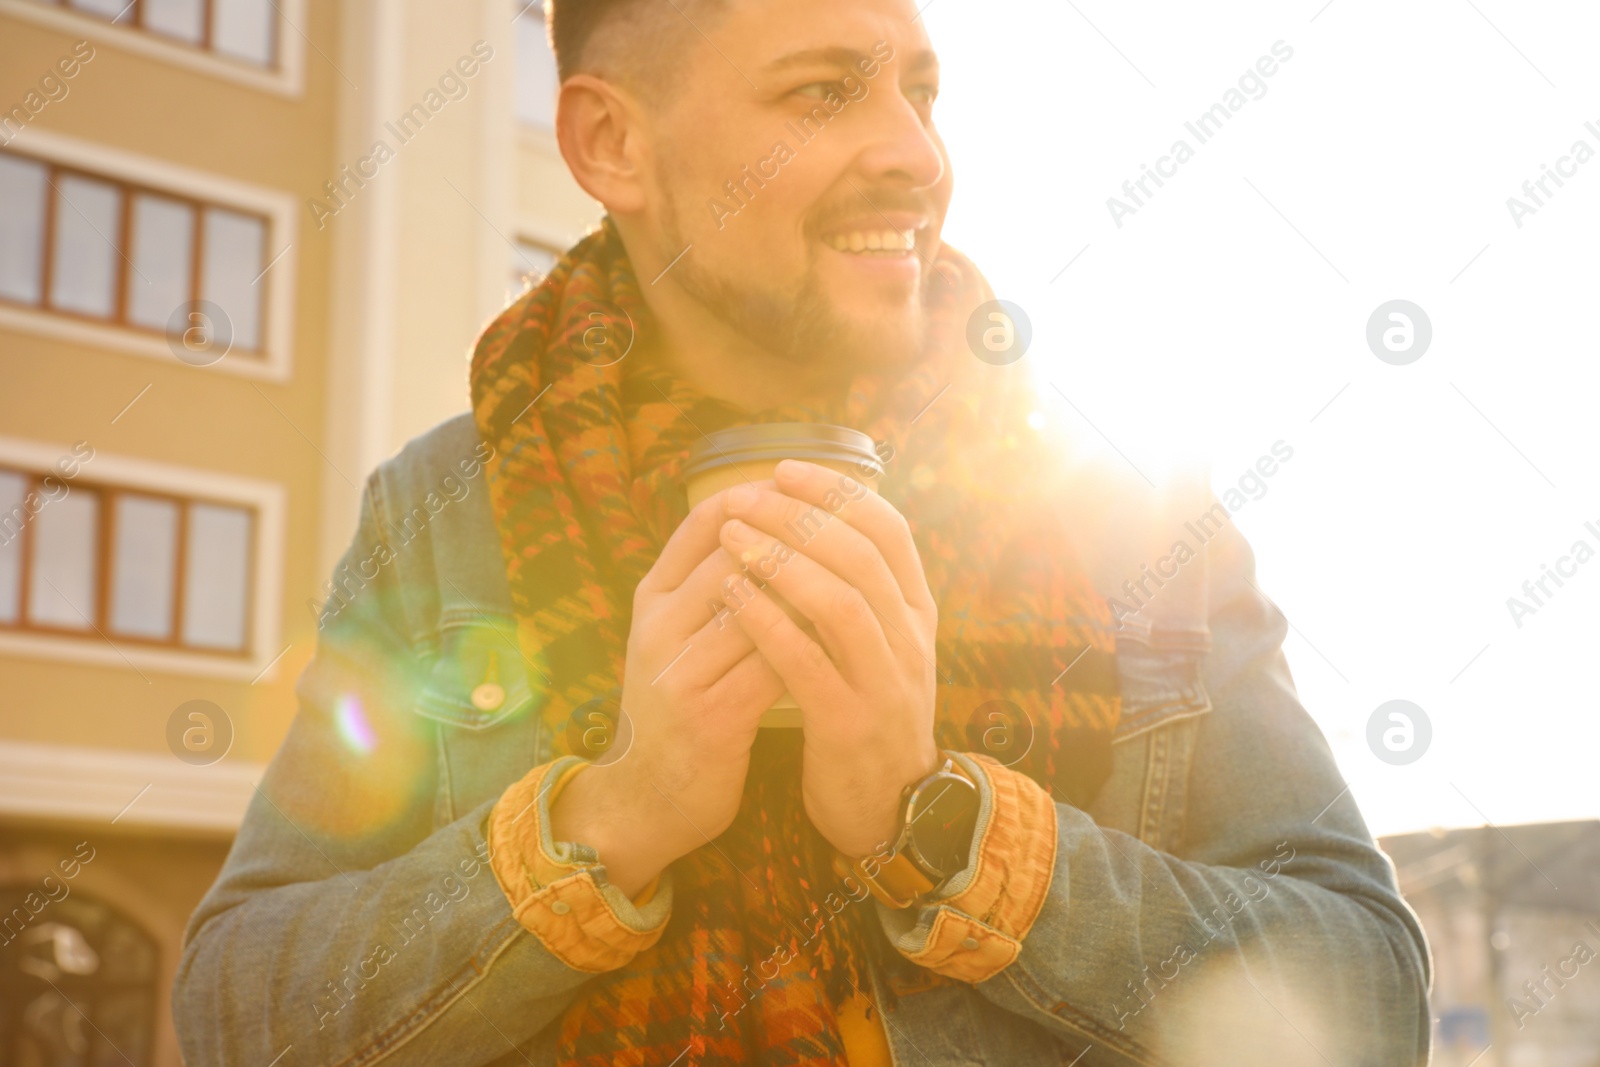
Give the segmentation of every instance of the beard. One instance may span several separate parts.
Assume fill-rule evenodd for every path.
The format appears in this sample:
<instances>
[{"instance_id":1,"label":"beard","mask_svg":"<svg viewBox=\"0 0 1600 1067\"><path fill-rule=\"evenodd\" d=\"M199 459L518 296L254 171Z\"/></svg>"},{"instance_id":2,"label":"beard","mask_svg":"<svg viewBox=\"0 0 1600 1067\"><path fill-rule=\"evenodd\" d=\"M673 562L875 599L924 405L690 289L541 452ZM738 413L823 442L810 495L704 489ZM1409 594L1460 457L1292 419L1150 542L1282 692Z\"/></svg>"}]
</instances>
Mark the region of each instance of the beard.
<instances>
[{"instance_id":1,"label":"beard","mask_svg":"<svg viewBox=\"0 0 1600 1067\"><path fill-rule=\"evenodd\" d=\"M927 304L929 272L925 272L916 292L900 305L864 319L842 313L825 294L812 248L800 285L770 286L748 273L723 274L699 266L687 255L673 270L675 281L691 297L755 345L788 362L806 366L831 365L844 374L901 369L913 365L925 352L928 337ZM669 247L680 250L686 243L680 230L675 202L664 192L663 230Z\"/></svg>"}]
</instances>

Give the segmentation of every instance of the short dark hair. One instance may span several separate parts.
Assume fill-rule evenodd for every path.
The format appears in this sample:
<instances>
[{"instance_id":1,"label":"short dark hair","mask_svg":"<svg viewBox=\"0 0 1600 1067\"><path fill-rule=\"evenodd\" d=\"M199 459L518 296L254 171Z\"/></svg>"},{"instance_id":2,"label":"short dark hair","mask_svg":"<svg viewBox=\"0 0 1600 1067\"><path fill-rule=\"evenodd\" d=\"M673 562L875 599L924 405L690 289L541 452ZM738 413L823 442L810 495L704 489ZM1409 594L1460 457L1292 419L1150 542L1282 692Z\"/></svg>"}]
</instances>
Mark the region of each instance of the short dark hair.
<instances>
[{"instance_id":1,"label":"short dark hair","mask_svg":"<svg viewBox=\"0 0 1600 1067\"><path fill-rule=\"evenodd\" d=\"M583 51L598 26L638 0L544 0L544 5L549 41L557 63L558 76L563 82L578 69Z\"/></svg>"},{"instance_id":2,"label":"short dark hair","mask_svg":"<svg viewBox=\"0 0 1600 1067\"><path fill-rule=\"evenodd\" d=\"M652 80L669 69L670 58L663 55L676 40L695 32L685 8L717 7L706 0L543 0L549 41L556 60L559 80L563 81L580 70L595 69L590 45L600 28L626 25L628 32L620 54L610 57L627 69L610 71L613 76Z\"/></svg>"}]
</instances>

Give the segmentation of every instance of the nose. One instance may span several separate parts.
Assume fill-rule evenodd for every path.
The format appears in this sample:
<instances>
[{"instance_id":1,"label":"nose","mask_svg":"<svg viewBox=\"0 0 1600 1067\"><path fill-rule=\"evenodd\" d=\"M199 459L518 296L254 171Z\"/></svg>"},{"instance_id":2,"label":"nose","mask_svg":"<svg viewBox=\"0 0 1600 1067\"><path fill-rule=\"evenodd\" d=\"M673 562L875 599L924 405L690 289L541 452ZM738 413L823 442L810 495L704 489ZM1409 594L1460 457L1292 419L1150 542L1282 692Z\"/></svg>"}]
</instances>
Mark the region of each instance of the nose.
<instances>
[{"instance_id":1,"label":"nose","mask_svg":"<svg viewBox=\"0 0 1600 1067\"><path fill-rule=\"evenodd\" d=\"M884 92L876 93L878 106L870 109L873 113L873 125L868 146L859 157L859 165L865 176L874 183L910 189L923 189L937 185L945 174L945 155L929 123L925 124L921 112L895 87L889 86Z\"/></svg>"}]
</instances>

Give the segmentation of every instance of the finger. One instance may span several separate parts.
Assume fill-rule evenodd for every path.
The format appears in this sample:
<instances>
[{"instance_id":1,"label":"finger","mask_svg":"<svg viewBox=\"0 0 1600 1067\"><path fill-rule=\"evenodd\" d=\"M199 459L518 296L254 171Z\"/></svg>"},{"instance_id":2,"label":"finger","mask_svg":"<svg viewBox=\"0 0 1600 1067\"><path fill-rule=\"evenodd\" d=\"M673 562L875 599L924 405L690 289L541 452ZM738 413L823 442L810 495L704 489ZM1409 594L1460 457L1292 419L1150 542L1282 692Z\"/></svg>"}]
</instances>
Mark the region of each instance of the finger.
<instances>
[{"instance_id":1,"label":"finger","mask_svg":"<svg viewBox=\"0 0 1600 1067\"><path fill-rule=\"evenodd\" d=\"M731 613L724 599L724 588L731 589L736 578L745 578L742 566L719 545L679 589L652 602L647 615L635 613L635 627L648 627L639 650L650 658L648 663L641 658L641 668L657 681L671 669L675 686L694 692L711 685L754 648L745 632L732 623Z\"/></svg>"},{"instance_id":2,"label":"finger","mask_svg":"<svg viewBox=\"0 0 1600 1067\"><path fill-rule=\"evenodd\" d=\"M893 655L883 629L870 605L858 590L798 550L780 541L776 542L738 520L731 520L724 528L725 546L745 561L755 576L766 582L814 625L825 651L845 677L864 680L892 667Z\"/></svg>"},{"instance_id":3,"label":"finger","mask_svg":"<svg viewBox=\"0 0 1600 1067\"><path fill-rule=\"evenodd\" d=\"M896 579L905 602L917 610L924 610L933 604L916 546L904 516L887 501L867 488L859 479L804 461L784 460L776 468L776 485L782 493L825 508L859 531L875 544Z\"/></svg>"},{"instance_id":4,"label":"finger","mask_svg":"<svg viewBox=\"0 0 1600 1067\"><path fill-rule=\"evenodd\" d=\"M694 508L669 538L655 564L640 583L639 589L648 592L669 592L678 588L719 544L720 527L726 520L726 490L707 498Z\"/></svg>"},{"instance_id":5,"label":"finger","mask_svg":"<svg viewBox=\"0 0 1600 1067\"><path fill-rule=\"evenodd\" d=\"M735 608L735 618L802 708L827 705L830 696L847 687L822 646L808 635L776 605L768 594L752 584L750 594L737 602L730 599L729 606Z\"/></svg>"},{"instance_id":6,"label":"finger","mask_svg":"<svg viewBox=\"0 0 1600 1067\"><path fill-rule=\"evenodd\" d=\"M804 553L861 592L875 608L904 620L907 603L898 580L877 545L862 532L840 520L823 507L773 490L731 491L726 504L728 514Z\"/></svg>"},{"instance_id":7,"label":"finger","mask_svg":"<svg viewBox=\"0 0 1600 1067\"><path fill-rule=\"evenodd\" d=\"M692 650L683 656L682 665L691 668L685 678L686 684L703 689L715 686L722 677L755 650L755 646L743 629L735 624L733 611L719 596L714 615L684 641L684 647Z\"/></svg>"},{"instance_id":8,"label":"finger","mask_svg":"<svg viewBox=\"0 0 1600 1067\"><path fill-rule=\"evenodd\" d=\"M722 546L720 541L713 545L707 555L681 583L677 588L665 595L663 602L667 616L681 623L688 622L675 632L684 635L693 632L722 609L722 590L728 580L741 573L744 565Z\"/></svg>"},{"instance_id":9,"label":"finger","mask_svg":"<svg viewBox=\"0 0 1600 1067\"><path fill-rule=\"evenodd\" d=\"M760 714L772 705L785 691L785 683L760 651L752 644L749 652L704 693L708 706L724 709L754 709L751 716L755 724L759 724Z\"/></svg>"},{"instance_id":10,"label":"finger","mask_svg":"<svg viewBox=\"0 0 1600 1067\"><path fill-rule=\"evenodd\" d=\"M749 636L733 622L732 612L725 608L720 627L714 622L681 643L651 650L652 659L640 662L643 680L653 687L665 687L667 691L689 695L701 693L713 686L755 648Z\"/></svg>"}]
</instances>

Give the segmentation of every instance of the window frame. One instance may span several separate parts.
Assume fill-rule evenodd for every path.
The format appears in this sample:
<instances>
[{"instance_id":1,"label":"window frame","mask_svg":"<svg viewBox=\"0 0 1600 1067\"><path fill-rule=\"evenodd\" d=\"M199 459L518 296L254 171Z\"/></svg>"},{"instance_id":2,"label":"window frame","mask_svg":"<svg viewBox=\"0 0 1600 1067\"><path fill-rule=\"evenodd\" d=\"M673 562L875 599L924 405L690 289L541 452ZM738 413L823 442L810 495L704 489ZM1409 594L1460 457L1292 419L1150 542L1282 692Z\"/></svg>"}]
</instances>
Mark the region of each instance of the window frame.
<instances>
[{"instance_id":1,"label":"window frame","mask_svg":"<svg viewBox=\"0 0 1600 1067\"><path fill-rule=\"evenodd\" d=\"M259 349L231 351L216 363L194 369L280 382L290 378L297 265L298 216L293 198L287 194L105 147L49 131L29 129L25 146L8 145L3 152L51 168L47 184L39 302L32 305L0 296L0 328L13 328L51 338L158 358L179 365L164 331L126 321L127 284L134 195L141 193L182 202L194 211L191 251L191 292L197 294L203 264L205 208L210 207L265 221L263 292L259 309L261 340ZM106 318L49 306L57 193L58 175L72 175L117 186L120 206L114 317Z\"/></svg>"},{"instance_id":2,"label":"window frame","mask_svg":"<svg viewBox=\"0 0 1600 1067\"><path fill-rule=\"evenodd\" d=\"M30 489L45 475L67 481L73 490L99 493L96 521L96 605L90 630L36 624L27 619L33 534L37 516L23 528L19 556L18 621L0 623L0 654L55 659L254 681L279 655L285 500L284 488L274 483L95 452L72 480L53 471L57 459L74 454L70 446L0 436L0 469L28 477ZM208 504L252 511L244 643L239 650L212 649L182 644L183 600L190 504ZM165 640L109 632L115 535L114 495L120 493L163 499L179 505L171 637Z\"/></svg>"},{"instance_id":3,"label":"window frame","mask_svg":"<svg viewBox=\"0 0 1600 1067\"><path fill-rule=\"evenodd\" d=\"M143 28L142 24L126 25L69 6L66 0L0 0L0 13L103 44L207 75L286 97L297 98L304 95L305 40L297 28L305 23L306 0L273 0L273 65L263 66L230 57L207 46L196 45ZM204 0L202 40L208 41L215 21L211 12L217 0ZM142 0L133 0L137 17L142 21Z\"/></svg>"},{"instance_id":4,"label":"window frame","mask_svg":"<svg viewBox=\"0 0 1600 1067\"><path fill-rule=\"evenodd\" d=\"M13 624L0 619L0 631L84 639L103 634L108 639L148 648L238 659L248 654L252 645L250 611L245 611L243 643L236 649L209 648L186 644L182 639L190 528L189 505L210 505L248 511L252 517L247 562L246 587L253 587L257 564L256 510L251 506L212 498L120 485L82 477L64 479L58 474L0 462L0 474L20 475L24 480L23 495L41 491L43 478L52 477L69 484L71 492L96 493L98 502L95 523L95 611L87 630L39 623L28 619L35 521L27 523L20 532L19 559L18 621ZM174 550L177 563L172 583L171 637L162 639L114 631L112 621L112 599L118 527L116 497L134 496L172 504L179 510Z\"/></svg>"},{"instance_id":5,"label":"window frame","mask_svg":"<svg viewBox=\"0 0 1600 1067\"><path fill-rule=\"evenodd\" d=\"M181 204L191 210L193 223L189 239L188 299L199 299L205 267L205 210L212 209L232 212L261 222L269 243L272 232L272 219L257 211L242 211L232 206L139 184L54 161L7 147L0 154L24 158L47 168L42 254L40 261L40 300L32 305L0 295L0 303L67 316L97 324L146 333L166 340L166 331L129 319L129 289L132 273L136 273L134 241L137 237L134 215L134 198L144 195ZM118 198L118 252L112 266L115 272L111 314L104 317L51 304L55 256L56 223L59 215L58 198L66 197L60 187L64 179L75 177L115 188ZM267 348L265 337L260 348L240 350L243 358L263 359ZM264 320L267 300L264 293L258 311ZM259 266L266 267L266 245Z\"/></svg>"}]
</instances>

